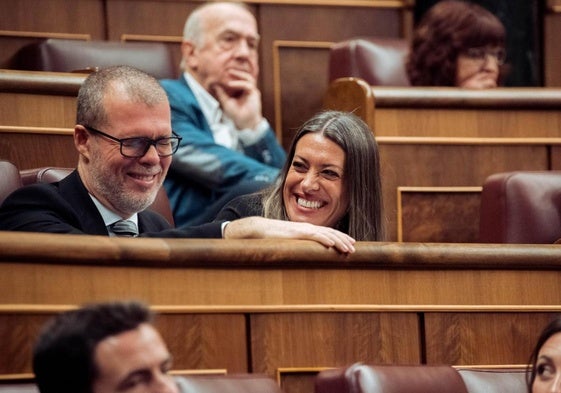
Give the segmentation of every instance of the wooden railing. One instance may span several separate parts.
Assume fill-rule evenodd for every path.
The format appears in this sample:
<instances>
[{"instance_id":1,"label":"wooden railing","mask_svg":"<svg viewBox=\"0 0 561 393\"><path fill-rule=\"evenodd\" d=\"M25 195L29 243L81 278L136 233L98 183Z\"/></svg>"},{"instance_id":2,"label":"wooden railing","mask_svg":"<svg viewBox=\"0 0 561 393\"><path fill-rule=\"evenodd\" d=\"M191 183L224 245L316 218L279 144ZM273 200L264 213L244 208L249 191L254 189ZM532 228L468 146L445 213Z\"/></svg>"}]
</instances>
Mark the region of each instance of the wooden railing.
<instances>
[{"instance_id":1,"label":"wooden railing","mask_svg":"<svg viewBox=\"0 0 561 393\"><path fill-rule=\"evenodd\" d=\"M353 111L367 122L373 130L380 148L385 210L391 240L407 241L456 242L477 242L479 229L479 192L486 178L493 173L521 170L553 170L561 167L561 89L545 88L503 88L478 91L453 88L397 88L370 86L360 79L344 78L332 83L324 98L324 108Z\"/></svg>"},{"instance_id":2,"label":"wooden railing","mask_svg":"<svg viewBox=\"0 0 561 393\"><path fill-rule=\"evenodd\" d=\"M314 242L271 239L266 240L130 239L89 236L0 232L0 375L29 374L31 345L41 325L51 316L83 303L132 298L147 302L160 314L157 323L174 356L176 369L224 369L230 372L258 372L278 377L286 392L311 393L310 384L316 372L323 368L348 365L356 361L389 364L524 364L538 333L551 317L561 311L561 247L554 245L509 245L402 243L358 243L356 253L345 257Z\"/></svg>"}]
</instances>

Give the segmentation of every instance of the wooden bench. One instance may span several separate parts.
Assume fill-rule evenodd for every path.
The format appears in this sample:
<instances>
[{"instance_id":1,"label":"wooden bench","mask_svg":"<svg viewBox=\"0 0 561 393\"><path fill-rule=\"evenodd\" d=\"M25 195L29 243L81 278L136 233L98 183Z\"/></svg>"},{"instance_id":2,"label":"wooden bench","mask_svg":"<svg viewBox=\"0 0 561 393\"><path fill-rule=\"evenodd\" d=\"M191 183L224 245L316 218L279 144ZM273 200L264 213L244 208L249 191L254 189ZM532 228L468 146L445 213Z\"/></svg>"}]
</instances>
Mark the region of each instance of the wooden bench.
<instances>
[{"instance_id":1,"label":"wooden bench","mask_svg":"<svg viewBox=\"0 0 561 393\"><path fill-rule=\"evenodd\" d=\"M386 216L392 241L473 242L478 241L479 215L479 193L484 180L493 173L520 170L549 170L561 168L561 89L545 88L506 88L478 91L450 88L396 88L372 86L357 78L341 78L331 84L324 98L324 108L353 111L365 120L374 131L380 150Z\"/></svg>"},{"instance_id":2,"label":"wooden bench","mask_svg":"<svg viewBox=\"0 0 561 393\"><path fill-rule=\"evenodd\" d=\"M382 364L448 364L452 365L521 364L526 362L539 332L552 316L561 312L561 263L559 246L391 243L360 242L354 255L344 256L313 242L271 239L263 240L131 239L90 236L0 232L0 375L30 372L30 347L40 327L50 316L85 302L134 298L148 302L159 314L156 322L173 354L176 369L225 369L228 373L247 372L263 373L277 378L287 393L311 393L310 387L318 370L330 367L341 367L359 361Z\"/></svg>"}]
</instances>

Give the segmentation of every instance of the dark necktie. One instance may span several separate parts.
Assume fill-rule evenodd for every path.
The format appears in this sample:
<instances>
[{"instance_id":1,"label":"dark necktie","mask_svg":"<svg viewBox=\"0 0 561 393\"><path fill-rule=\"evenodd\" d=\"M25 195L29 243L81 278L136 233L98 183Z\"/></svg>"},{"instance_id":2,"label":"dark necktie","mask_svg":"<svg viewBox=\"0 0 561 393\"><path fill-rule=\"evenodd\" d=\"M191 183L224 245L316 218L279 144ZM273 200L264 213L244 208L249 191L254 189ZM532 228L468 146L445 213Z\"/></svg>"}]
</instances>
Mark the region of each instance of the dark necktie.
<instances>
[{"instance_id":1,"label":"dark necktie","mask_svg":"<svg viewBox=\"0 0 561 393\"><path fill-rule=\"evenodd\" d=\"M136 237L138 234L138 230L135 223L129 220L119 220L110 226L111 231L117 236L122 237Z\"/></svg>"}]
</instances>

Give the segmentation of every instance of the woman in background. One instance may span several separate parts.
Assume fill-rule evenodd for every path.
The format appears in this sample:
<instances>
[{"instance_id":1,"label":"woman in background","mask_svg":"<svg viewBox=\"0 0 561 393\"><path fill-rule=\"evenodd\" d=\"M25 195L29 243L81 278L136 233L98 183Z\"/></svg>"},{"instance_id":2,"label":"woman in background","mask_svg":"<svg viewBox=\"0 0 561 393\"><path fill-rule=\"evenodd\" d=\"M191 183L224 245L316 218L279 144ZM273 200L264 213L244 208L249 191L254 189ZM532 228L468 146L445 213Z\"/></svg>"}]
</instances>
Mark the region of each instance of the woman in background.
<instances>
[{"instance_id":1,"label":"woman in background","mask_svg":"<svg viewBox=\"0 0 561 393\"><path fill-rule=\"evenodd\" d=\"M527 377L528 393L546 393L561 392L561 317L557 317L546 326L539 337L530 359Z\"/></svg>"},{"instance_id":2,"label":"woman in background","mask_svg":"<svg viewBox=\"0 0 561 393\"><path fill-rule=\"evenodd\" d=\"M415 31L408 60L406 65L408 76L412 86L452 86L476 89L480 89L497 87L506 55L505 50L505 29L499 19L489 11L476 4L453 0L439 2L430 8L421 20Z\"/></svg>"},{"instance_id":3,"label":"woman in background","mask_svg":"<svg viewBox=\"0 0 561 393\"><path fill-rule=\"evenodd\" d=\"M370 241L383 240L382 212L382 198L378 149L372 132L366 124L354 114L335 111L325 111L319 113L306 122L297 132L290 148L287 159L276 183L265 191L236 198L219 213L217 220L230 220L254 215L331 227L347 234L358 241Z\"/></svg>"}]
</instances>

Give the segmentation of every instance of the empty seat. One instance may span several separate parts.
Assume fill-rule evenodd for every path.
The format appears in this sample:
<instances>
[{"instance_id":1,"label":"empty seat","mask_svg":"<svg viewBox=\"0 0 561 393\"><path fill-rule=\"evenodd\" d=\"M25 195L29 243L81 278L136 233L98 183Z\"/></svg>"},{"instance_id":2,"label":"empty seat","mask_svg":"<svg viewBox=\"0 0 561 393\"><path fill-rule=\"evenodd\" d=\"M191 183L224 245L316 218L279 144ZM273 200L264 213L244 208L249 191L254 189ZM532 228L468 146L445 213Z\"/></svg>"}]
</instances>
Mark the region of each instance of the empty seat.
<instances>
[{"instance_id":1,"label":"empty seat","mask_svg":"<svg viewBox=\"0 0 561 393\"><path fill-rule=\"evenodd\" d=\"M169 48L165 43L150 42L83 41L79 40L48 39L22 47L13 58L11 67L16 69L27 70L61 72L88 71L115 65L126 65L133 66L148 73L157 78L173 78L177 77L178 67L174 62Z\"/></svg>"},{"instance_id":2,"label":"empty seat","mask_svg":"<svg viewBox=\"0 0 561 393\"><path fill-rule=\"evenodd\" d=\"M484 182L481 196L479 237L481 242L490 243L549 244L561 238L561 171L515 171L491 175Z\"/></svg>"},{"instance_id":3,"label":"empty seat","mask_svg":"<svg viewBox=\"0 0 561 393\"><path fill-rule=\"evenodd\" d=\"M394 86L410 86L406 72L405 63L409 47L408 41L404 39L392 38L385 38L365 37L363 38L356 38L334 44L330 49L328 74L330 82L341 77L355 77L363 79L371 85Z\"/></svg>"}]
</instances>

